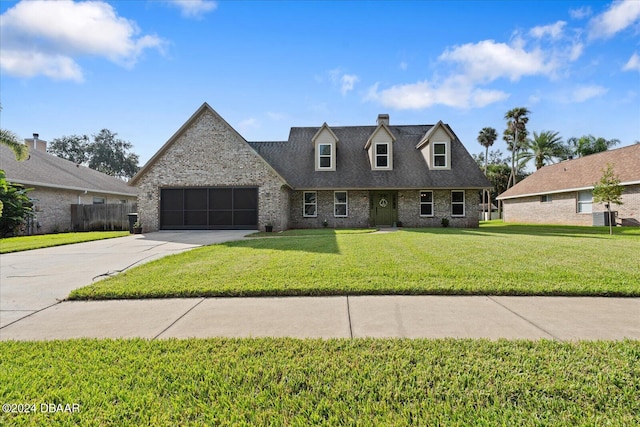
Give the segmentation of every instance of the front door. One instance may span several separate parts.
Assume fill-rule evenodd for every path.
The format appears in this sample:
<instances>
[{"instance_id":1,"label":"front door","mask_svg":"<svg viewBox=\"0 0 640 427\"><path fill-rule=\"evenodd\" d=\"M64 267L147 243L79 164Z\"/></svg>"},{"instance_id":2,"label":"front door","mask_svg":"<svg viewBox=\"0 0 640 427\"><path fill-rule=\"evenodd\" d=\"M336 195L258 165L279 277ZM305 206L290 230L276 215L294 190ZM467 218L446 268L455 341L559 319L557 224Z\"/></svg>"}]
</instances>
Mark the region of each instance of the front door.
<instances>
[{"instance_id":1,"label":"front door","mask_svg":"<svg viewBox=\"0 0 640 427\"><path fill-rule=\"evenodd\" d=\"M371 209L371 215L375 226L392 226L396 221L396 215L397 211L396 207L397 199L397 192L391 191L384 192L383 190L379 192L372 192L371 195L372 204Z\"/></svg>"}]
</instances>

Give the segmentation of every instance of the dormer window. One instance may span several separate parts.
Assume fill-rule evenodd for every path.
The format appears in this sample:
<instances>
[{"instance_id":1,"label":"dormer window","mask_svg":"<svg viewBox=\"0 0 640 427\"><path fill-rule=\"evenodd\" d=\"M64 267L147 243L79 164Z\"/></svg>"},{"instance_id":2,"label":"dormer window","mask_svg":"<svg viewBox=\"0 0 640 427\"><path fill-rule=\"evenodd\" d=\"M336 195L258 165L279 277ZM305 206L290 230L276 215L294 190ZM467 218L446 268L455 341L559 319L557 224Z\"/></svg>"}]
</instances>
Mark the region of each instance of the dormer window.
<instances>
[{"instance_id":1,"label":"dormer window","mask_svg":"<svg viewBox=\"0 0 640 427\"><path fill-rule=\"evenodd\" d=\"M388 143L375 143L375 164L376 168L388 168L390 163L389 160L389 152L390 152Z\"/></svg>"},{"instance_id":2,"label":"dormer window","mask_svg":"<svg viewBox=\"0 0 640 427\"><path fill-rule=\"evenodd\" d=\"M333 165L332 164L332 157L333 159L332 150L332 144L318 144L318 169L332 169Z\"/></svg>"},{"instance_id":3,"label":"dormer window","mask_svg":"<svg viewBox=\"0 0 640 427\"><path fill-rule=\"evenodd\" d=\"M448 156L447 155L447 142L433 142L433 164L434 168L448 168L447 160Z\"/></svg>"},{"instance_id":4,"label":"dormer window","mask_svg":"<svg viewBox=\"0 0 640 427\"><path fill-rule=\"evenodd\" d=\"M336 150L338 139L335 134L325 122L312 139L314 145L315 155L315 171L336 171Z\"/></svg>"}]
</instances>

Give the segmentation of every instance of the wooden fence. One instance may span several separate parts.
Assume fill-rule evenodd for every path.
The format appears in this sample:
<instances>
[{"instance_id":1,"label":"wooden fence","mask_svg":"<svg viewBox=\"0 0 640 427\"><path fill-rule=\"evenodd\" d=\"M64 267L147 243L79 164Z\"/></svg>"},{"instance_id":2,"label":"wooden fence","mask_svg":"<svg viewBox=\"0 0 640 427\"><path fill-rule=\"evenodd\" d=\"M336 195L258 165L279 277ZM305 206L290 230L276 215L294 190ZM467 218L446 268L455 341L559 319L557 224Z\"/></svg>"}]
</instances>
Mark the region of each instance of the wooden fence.
<instances>
[{"instance_id":1,"label":"wooden fence","mask_svg":"<svg viewBox=\"0 0 640 427\"><path fill-rule=\"evenodd\" d=\"M138 211L136 203L130 204L123 204L94 204L90 205L74 204L71 205L71 222L73 231L104 231L129 230L129 223L128 214Z\"/></svg>"}]
</instances>

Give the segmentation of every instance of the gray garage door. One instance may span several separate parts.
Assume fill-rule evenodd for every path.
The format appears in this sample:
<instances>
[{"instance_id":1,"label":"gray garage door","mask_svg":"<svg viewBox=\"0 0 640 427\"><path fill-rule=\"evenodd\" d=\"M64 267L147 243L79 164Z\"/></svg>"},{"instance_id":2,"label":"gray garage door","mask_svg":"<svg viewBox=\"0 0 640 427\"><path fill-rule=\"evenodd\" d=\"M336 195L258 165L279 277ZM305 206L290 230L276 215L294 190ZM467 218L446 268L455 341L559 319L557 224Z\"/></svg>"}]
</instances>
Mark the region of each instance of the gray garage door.
<instances>
[{"instance_id":1,"label":"gray garage door","mask_svg":"<svg viewBox=\"0 0 640 427\"><path fill-rule=\"evenodd\" d=\"M160 217L161 229L258 229L258 188L233 187L233 188L169 188L161 189Z\"/></svg>"}]
</instances>

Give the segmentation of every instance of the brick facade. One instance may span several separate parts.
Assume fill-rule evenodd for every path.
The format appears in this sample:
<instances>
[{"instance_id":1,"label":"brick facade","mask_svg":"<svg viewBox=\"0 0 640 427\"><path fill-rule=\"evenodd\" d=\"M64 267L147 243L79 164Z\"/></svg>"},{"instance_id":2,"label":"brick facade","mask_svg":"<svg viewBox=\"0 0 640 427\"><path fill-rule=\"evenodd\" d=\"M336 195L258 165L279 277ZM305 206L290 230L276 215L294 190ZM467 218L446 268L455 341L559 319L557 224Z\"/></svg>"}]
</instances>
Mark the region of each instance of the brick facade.
<instances>
[{"instance_id":1,"label":"brick facade","mask_svg":"<svg viewBox=\"0 0 640 427\"><path fill-rule=\"evenodd\" d=\"M577 213L577 191L562 193L550 194L551 201L541 202L541 196L537 196L509 199L504 200L504 210L503 217L505 222L518 223L573 225L589 226L593 225L593 213ZM610 210L618 212L618 224L627 225L640 225L640 185L631 185L625 187L622 197L623 205L612 205ZM602 204L594 204L592 206L592 212L606 212L606 207Z\"/></svg>"},{"instance_id":2,"label":"brick facade","mask_svg":"<svg viewBox=\"0 0 640 427\"><path fill-rule=\"evenodd\" d=\"M334 191L317 191L317 217L303 217L303 191L293 191L291 197L290 228L320 228L325 219L331 228L358 228L371 226L370 209L370 192L365 190L353 190L348 192L348 217L334 217ZM442 218L449 219L451 227L479 227L478 208L480 197L477 191L471 190L465 191L465 215L461 217L451 217L451 190L434 190L434 215L430 217L420 217L420 190L400 190L397 195L398 205L398 221L405 227L441 227Z\"/></svg>"},{"instance_id":3,"label":"brick facade","mask_svg":"<svg viewBox=\"0 0 640 427\"><path fill-rule=\"evenodd\" d=\"M129 203L135 203L135 196L116 195L94 192L84 192L80 191L43 187L38 187L24 186L34 190L27 194L34 202L34 211L35 215L34 222L35 226L32 231L34 234L43 234L57 232L64 232L72 230L71 219L71 204L94 204L94 197L104 198L105 203L121 203L124 199Z\"/></svg>"},{"instance_id":4,"label":"brick facade","mask_svg":"<svg viewBox=\"0 0 640 427\"><path fill-rule=\"evenodd\" d=\"M139 178L136 183L138 190L138 213L144 232L155 231L160 228L160 189L167 187L258 187L258 226L262 229L267 223L271 223L276 231L287 228L289 217L289 189L280 177L246 142L242 137L219 116L209 109L202 109L164 146L148 169Z\"/></svg>"}]
</instances>

